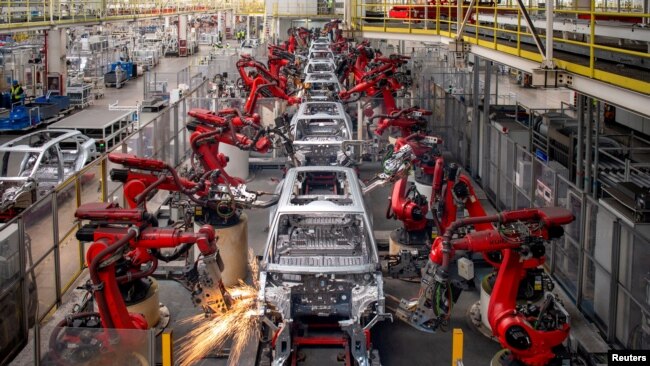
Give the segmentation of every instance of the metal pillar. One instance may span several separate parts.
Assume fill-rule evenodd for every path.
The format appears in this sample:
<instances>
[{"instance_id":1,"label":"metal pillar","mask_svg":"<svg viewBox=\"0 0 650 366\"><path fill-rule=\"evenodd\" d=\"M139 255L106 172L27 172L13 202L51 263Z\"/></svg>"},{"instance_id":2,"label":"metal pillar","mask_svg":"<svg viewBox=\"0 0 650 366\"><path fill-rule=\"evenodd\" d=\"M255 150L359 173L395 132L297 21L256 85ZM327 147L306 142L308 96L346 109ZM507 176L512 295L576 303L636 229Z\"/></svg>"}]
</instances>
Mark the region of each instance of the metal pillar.
<instances>
[{"instance_id":1,"label":"metal pillar","mask_svg":"<svg viewBox=\"0 0 650 366\"><path fill-rule=\"evenodd\" d=\"M252 17L248 16L246 18L246 39L249 40L250 38L251 19L251 18Z\"/></svg>"},{"instance_id":2,"label":"metal pillar","mask_svg":"<svg viewBox=\"0 0 650 366\"><path fill-rule=\"evenodd\" d=\"M546 57L546 52L540 38L534 25L527 11L525 6L521 0L517 0L517 4L532 35L536 45L540 53L545 60Z\"/></svg>"},{"instance_id":3,"label":"metal pillar","mask_svg":"<svg viewBox=\"0 0 650 366\"><path fill-rule=\"evenodd\" d=\"M64 29L53 29L48 31L47 36L47 48L46 52L47 62L47 74L53 76L61 76L60 84L60 88L62 95L66 95L66 85L67 73L66 56L67 34ZM48 91L47 79L43 81L45 82L44 92Z\"/></svg>"},{"instance_id":4,"label":"metal pillar","mask_svg":"<svg viewBox=\"0 0 650 366\"><path fill-rule=\"evenodd\" d=\"M188 31L188 16L184 14L183 15L179 15L178 20L178 55L183 57L188 56L189 51L188 50L189 45L187 41Z\"/></svg>"},{"instance_id":5,"label":"metal pillar","mask_svg":"<svg viewBox=\"0 0 650 366\"><path fill-rule=\"evenodd\" d=\"M489 113L491 102L490 104L491 87L492 65L492 61L486 59L485 64L484 91L483 104L483 119L484 123L489 123ZM479 125L473 127L473 129L476 129L476 136L478 137L480 133ZM476 163L478 167L478 159Z\"/></svg>"},{"instance_id":6,"label":"metal pillar","mask_svg":"<svg viewBox=\"0 0 650 366\"><path fill-rule=\"evenodd\" d=\"M478 177L478 170L480 155L479 145L480 111L479 107L480 103L480 70L481 58L475 55L473 74L473 101L471 133L470 158L470 166L474 177ZM488 61L485 62L487 65Z\"/></svg>"},{"instance_id":7,"label":"metal pillar","mask_svg":"<svg viewBox=\"0 0 650 366\"><path fill-rule=\"evenodd\" d=\"M546 1L546 37L545 48L546 52L542 63L542 67L547 68L554 69L555 65L553 61L553 24L554 2L555 0Z\"/></svg>"},{"instance_id":8,"label":"metal pillar","mask_svg":"<svg viewBox=\"0 0 650 366\"><path fill-rule=\"evenodd\" d=\"M576 185L581 190L583 185L584 180L583 175L584 175L583 168L583 141L584 119L584 95L577 93L577 108L578 130L576 153L576 175L575 179Z\"/></svg>"},{"instance_id":9,"label":"metal pillar","mask_svg":"<svg viewBox=\"0 0 650 366\"><path fill-rule=\"evenodd\" d=\"M462 39L462 36L464 28L468 21L472 13L473 8L475 4L476 0L471 0L467 12L463 18L462 22L458 23L456 40L457 39L458 40ZM462 14L462 8L463 2L458 1L458 13L457 19L460 20L460 14Z\"/></svg>"},{"instance_id":10,"label":"metal pillar","mask_svg":"<svg viewBox=\"0 0 650 366\"><path fill-rule=\"evenodd\" d=\"M593 129L592 125L593 103L593 99L589 98L587 100L587 108L585 126L586 130L585 147L585 164L584 187L585 194L589 194L591 191L591 183L592 165L591 167L592 159L592 137Z\"/></svg>"},{"instance_id":11,"label":"metal pillar","mask_svg":"<svg viewBox=\"0 0 650 366\"><path fill-rule=\"evenodd\" d=\"M592 187L592 191L593 198L597 199L597 194L599 171L599 141L601 113L600 114L601 106L601 102L597 101L596 110L594 122L594 146L593 150L594 154L593 170Z\"/></svg>"},{"instance_id":12,"label":"metal pillar","mask_svg":"<svg viewBox=\"0 0 650 366\"><path fill-rule=\"evenodd\" d=\"M219 11L217 17L217 34L221 36L220 42L221 41L225 41L225 16L223 11Z\"/></svg>"}]
</instances>

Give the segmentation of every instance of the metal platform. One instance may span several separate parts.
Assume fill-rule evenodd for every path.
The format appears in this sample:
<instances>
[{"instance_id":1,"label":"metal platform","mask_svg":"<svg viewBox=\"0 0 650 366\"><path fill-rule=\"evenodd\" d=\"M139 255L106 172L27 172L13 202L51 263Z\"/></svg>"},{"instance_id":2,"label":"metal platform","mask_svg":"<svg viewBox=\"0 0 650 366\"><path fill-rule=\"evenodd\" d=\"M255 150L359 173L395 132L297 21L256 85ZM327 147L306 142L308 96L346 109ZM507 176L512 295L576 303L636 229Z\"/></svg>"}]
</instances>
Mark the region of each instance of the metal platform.
<instances>
[{"instance_id":1,"label":"metal platform","mask_svg":"<svg viewBox=\"0 0 650 366\"><path fill-rule=\"evenodd\" d=\"M82 111L51 125L47 128L56 129L75 129L90 137L105 141L107 150L117 144L134 129L134 120L132 116L135 110L116 110L118 111L96 108L98 109L89 109Z\"/></svg>"}]
</instances>

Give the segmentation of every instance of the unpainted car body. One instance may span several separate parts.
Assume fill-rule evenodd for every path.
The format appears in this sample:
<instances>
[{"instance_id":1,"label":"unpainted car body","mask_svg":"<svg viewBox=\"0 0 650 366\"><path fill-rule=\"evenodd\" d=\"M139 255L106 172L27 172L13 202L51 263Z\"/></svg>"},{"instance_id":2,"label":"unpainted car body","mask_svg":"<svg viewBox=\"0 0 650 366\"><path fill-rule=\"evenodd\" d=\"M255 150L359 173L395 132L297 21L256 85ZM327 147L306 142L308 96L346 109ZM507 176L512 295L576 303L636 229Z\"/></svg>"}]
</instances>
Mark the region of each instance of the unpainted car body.
<instances>
[{"instance_id":1,"label":"unpainted car body","mask_svg":"<svg viewBox=\"0 0 650 366\"><path fill-rule=\"evenodd\" d=\"M347 166L354 161L354 156L353 148L344 144L352 139L352 122L341 103L324 101L302 103L292 118L290 124L290 136L293 141L295 155L301 166L325 166L334 165Z\"/></svg>"},{"instance_id":2,"label":"unpainted car body","mask_svg":"<svg viewBox=\"0 0 650 366\"><path fill-rule=\"evenodd\" d=\"M99 154L96 148L95 140L86 136L75 130L63 130L53 129L35 132L19 137L0 146L0 220L7 220L26 208L80 170L89 162L95 159Z\"/></svg>"},{"instance_id":3,"label":"unpainted car body","mask_svg":"<svg viewBox=\"0 0 650 366\"><path fill-rule=\"evenodd\" d=\"M303 89L301 97L305 100L339 101L339 94L343 89L343 88L337 77L334 73L324 73L312 73L306 74L303 84Z\"/></svg>"},{"instance_id":4,"label":"unpainted car body","mask_svg":"<svg viewBox=\"0 0 650 366\"><path fill-rule=\"evenodd\" d=\"M321 73L335 73L337 69L336 63L332 60L322 60L318 59L316 60L309 60L306 65L304 69L304 74Z\"/></svg>"},{"instance_id":5,"label":"unpainted car body","mask_svg":"<svg viewBox=\"0 0 650 366\"><path fill-rule=\"evenodd\" d=\"M272 353L272 364L278 366L283 365L291 355L291 331L293 323L304 324L316 319L337 323L349 338L352 356L358 365L369 365L370 351L367 346L366 332L379 321L391 316L385 312L385 302L380 263L373 234L371 215L364 202L360 183L353 169L341 167L300 167L288 170L272 221L260 271L259 309L267 324L275 328L275 347Z\"/></svg>"},{"instance_id":6,"label":"unpainted car body","mask_svg":"<svg viewBox=\"0 0 650 366\"><path fill-rule=\"evenodd\" d=\"M330 60L335 61L336 57L334 53L329 48L323 49L310 49L309 53L308 54L308 59L311 60Z\"/></svg>"}]
</instances>

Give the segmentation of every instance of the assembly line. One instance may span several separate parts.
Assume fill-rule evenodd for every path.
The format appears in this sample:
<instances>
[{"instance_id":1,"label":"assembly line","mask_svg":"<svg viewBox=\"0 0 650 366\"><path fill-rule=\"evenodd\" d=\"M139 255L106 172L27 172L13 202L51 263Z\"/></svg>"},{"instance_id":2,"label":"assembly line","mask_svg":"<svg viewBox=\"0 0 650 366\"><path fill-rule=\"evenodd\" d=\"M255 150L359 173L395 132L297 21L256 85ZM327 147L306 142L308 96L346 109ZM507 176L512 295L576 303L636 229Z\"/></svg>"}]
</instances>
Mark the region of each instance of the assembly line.
<instances>
[{"instance_id":1,"label":"assembly line","mask_svg":"<svg viewBox=\"0 0 650 366\"><path fill-rule=\"evenodd\" d=\"M650 116L584 92L580 77L553 59L553 41L543 44L522 2L518 9L473 0L467 3L351 4L362 12L349 14L350 1L308 2L306 18L257 15L251 10L220 10L211 15L210 6L161 9L130 20L34 31L29 46L16 42L2 51L2 69L9 85L0 106L0 364L21 365L392 365L479 364L521 366L614 364L624 354L638 361L650 350L650 231L648 150L650 143L644 132ZM541 64L532 70L487 57L478 37L492 37L487 26L499 18L528 22L533 29L518 41L539 48ZM476 38L476 50L460 33L444 43L409 40L396 32L387 39L376 39L375 25L427 31L431 22L439 33L442 17L446 27ZM648 67L637 59L622 61L612 55L607 58L637 69L642 84ZM643 98L636 83L624 92ZM600 21L621 21L615 14Z\"/></svg>"}]
</instances>

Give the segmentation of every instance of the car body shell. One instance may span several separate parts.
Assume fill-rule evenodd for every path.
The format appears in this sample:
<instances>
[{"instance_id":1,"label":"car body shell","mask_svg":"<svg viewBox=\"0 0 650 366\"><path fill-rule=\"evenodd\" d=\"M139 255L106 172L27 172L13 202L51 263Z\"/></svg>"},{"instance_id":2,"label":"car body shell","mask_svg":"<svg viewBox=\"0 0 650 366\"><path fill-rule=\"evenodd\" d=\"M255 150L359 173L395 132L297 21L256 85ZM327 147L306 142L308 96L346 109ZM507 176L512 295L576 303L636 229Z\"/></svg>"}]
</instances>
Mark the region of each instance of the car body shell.
<instances>
[{"instance_id":1,"label":"car body shell","mask_svg":"<svg viewBox=\"0 0 650 366\"><path fill-rule=\"evenodd\" d=\"M54 129L35 132L14 139L0 146L0 214L8 211L17 212L25 209L39 198L45 195L83 168L87 163L95 159L98 155L95 140L86 136L75 130L65 130Z\"/></svg>"}]
</instances>

